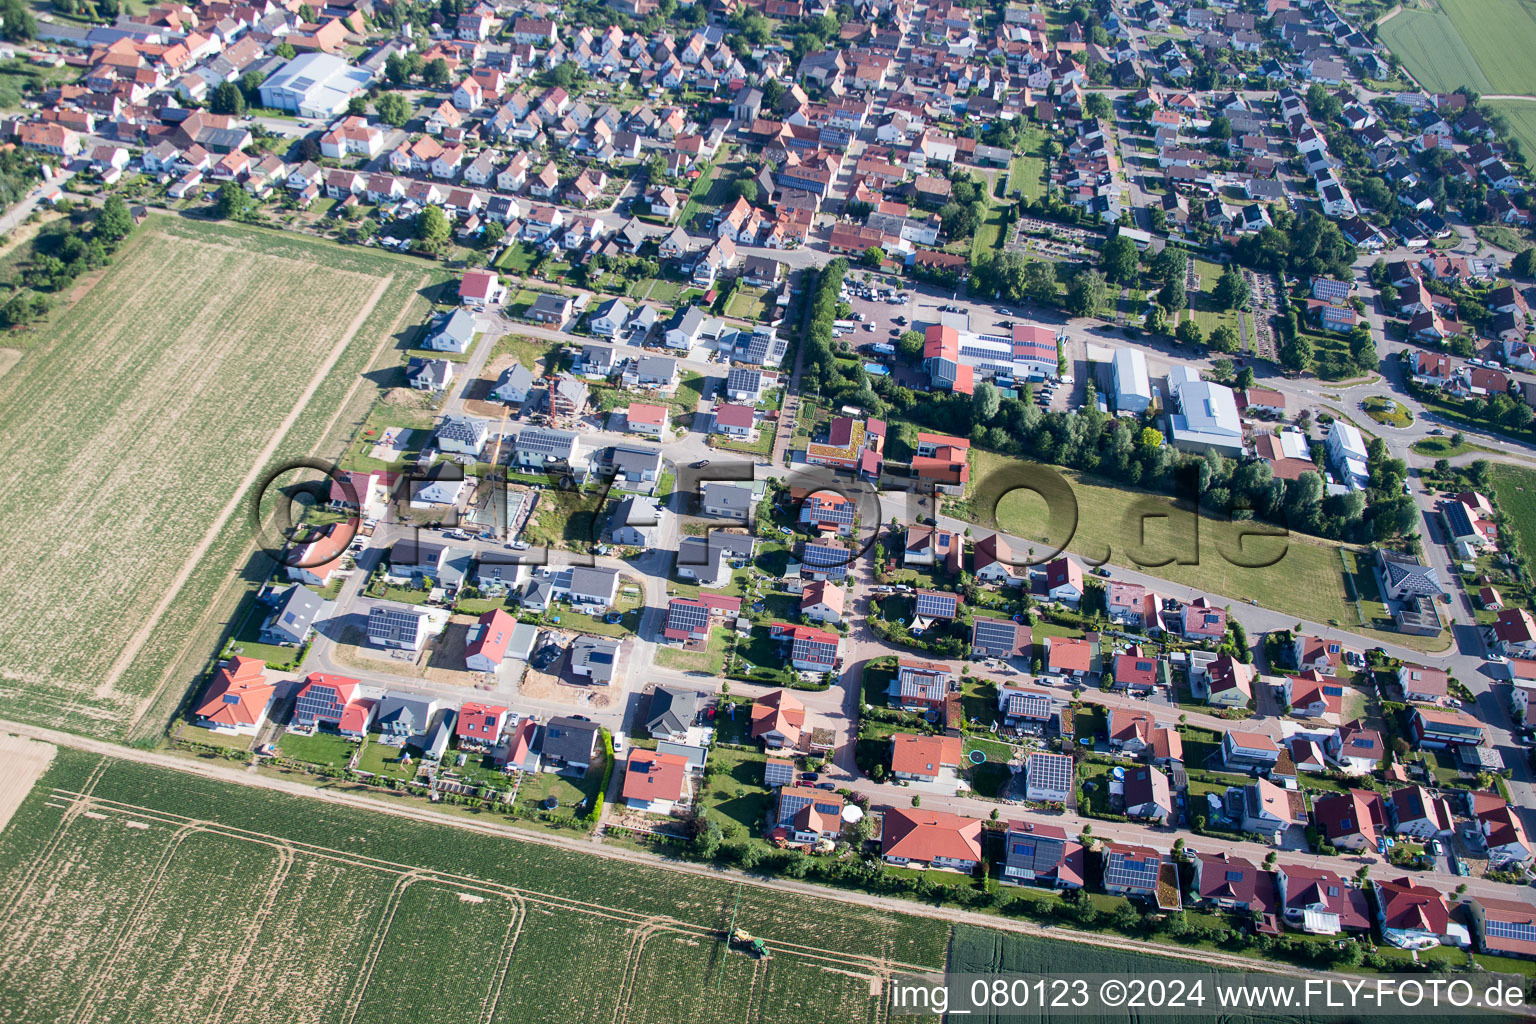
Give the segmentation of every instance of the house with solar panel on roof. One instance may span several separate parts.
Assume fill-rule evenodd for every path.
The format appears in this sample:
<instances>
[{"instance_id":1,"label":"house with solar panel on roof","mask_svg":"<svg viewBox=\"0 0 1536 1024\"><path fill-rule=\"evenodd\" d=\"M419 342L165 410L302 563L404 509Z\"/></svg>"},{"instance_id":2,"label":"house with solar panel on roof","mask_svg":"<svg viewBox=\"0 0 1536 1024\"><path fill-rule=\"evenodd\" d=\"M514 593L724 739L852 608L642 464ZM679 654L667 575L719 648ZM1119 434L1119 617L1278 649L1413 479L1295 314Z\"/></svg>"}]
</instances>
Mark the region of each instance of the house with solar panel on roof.
<instances>
[{"instance_id":1,"label":"house with solar panel on roof","mask_svg":"<svg viewBox=\"0 0 1536 1024\"><path fill-rule=\"evenodd\" d=\"M1073 761L1069 755L1043 752L1031 753L1025 767L1027 800L1066 803L1073 793Z\"/></svg>"},{"instance_id":2,"label":"house with solar panel on roof","mask_svg":"<svg viewBox=\"0 0 1536 1024\"><path fill-rule=\"evenodd\" d=\"M428 638L440 634L447 623L448 613L446 609L431 609L391 603L379 602L370 607L367 622L367 634L370 643L383 647L419 653Z\"/></svg>"},{"instance_id":3,"label":"house with solar panel on roof","mask_svg":"<svg viewBox=\"0 0 1536 1024\"><path fill-rule=\"evenodd\" d=\"M1162 853L1143 847L1112 843L1102 850L1104 888L1110 893L1153 902L1161 909L1176 910L1182 906L1177 867L1171 862L1165 862Z\"/></svg>"},{"instance_id":4,"label":"house with solar panel on roof","mask_svg":"<svg viewBox=\"0 0 1536 1024\"><path fill-rule=\"evenodd\" d=\"M887 693L893 706L921 712L941 710L954 679L953 674L945 664L903 658L898 661L898 670L888 687Z\"/></svg>"},{"instance_id":5,"label":"house with solar panel on roof","mask_svg":"<svg viewBox=\"0 0 1536 1024\"><path fill-rule=\"evenodd\" d=\"M1010 822L1004 844L1004 858L999 880L1007 884L1029 884L1065 889L1081 889L1084 882L1086 852L1081 844L1069 838L1060 826L1029 822Z\"/></svg>"},{"instance_id":6,"label":"house with solar panel on roof","mask_svg":"<svg viewBox=\"0 0 1536 1024\"><path fill-rule=\"evenodd\" d=\"M789 664L799 672L822 673L834 671L839 662L840 635L836 633L807 626L776 623L770 626L770 638L789 643Z\"/></svg>"},{"instance_id":7,"label":"house with solar panel on roof","mask_svg":"<svg viewBox=\"0 0 1536 1024\"><path fill-rule=\"evenodd\" d=\"M310 673L296 694L294 710L289 720L288 731L310 735L322 726L333 728L346 738L361 739L367 732L377 708L377 701L363 696L361 680L323 673Z\"/></svg>"},{"instance_id":8,"label":"house with solar panel on roof","mask_svg":"<svg viewBox=\"0 0 1536 1024\"><path fill-rule=\"evenodd\" d=\"M856 553L848 546L832 538L807 542L802 545L799 563L799 574L803 579L841 581L847 577L849 567Z\"/></svg>"},{"instance_id":9,"label":"house with solar panel on roof","mask_svg":"<svg viewBox=\"0 0 1536 1024\"><path fill-rule=\"evenodd\" d=\"M959 594L930 590L916 590L914 597L914 631L925 629L937 621L948 621L959 618L962 602Z\"/></svg>"},{"instance_id":10,"label":"house with solar panel on roof","mask_svg":"<svg viewBox=\"0 0 1536 1024\"><path fill-rule=\"evenodd\" d=\"M1028 624L976 615L973 620L971 640L971 657L976 658L997 658L1005 661L1016 658L1029 659L1033 651L1032 629Z\"/></svg>"},{"instance_id":11,"label":"house with solar panel on roof","mask_svg":"<svg viewBox=\"0 0 1536 1024\"><path fill-rule=\"evenodd\" d=\"M831 490L821 490L807 495L801 500L798 517L798 522L813 532L846 536L852 533L858 518L856 502Z\"/></svg>"},{"instance_id":12,"label":"house with solar panel on roof","mask_svg":"<svg viewBox=\"0 0 1536 1024\"><path fill-rule=\"evenodd\" d=\"M1054 702L1049 692L1010 686L999 686L998 707L1005 726L1037 732L1042 731L1051 723L1055 715Z\"/></svg>"}]
</instances>

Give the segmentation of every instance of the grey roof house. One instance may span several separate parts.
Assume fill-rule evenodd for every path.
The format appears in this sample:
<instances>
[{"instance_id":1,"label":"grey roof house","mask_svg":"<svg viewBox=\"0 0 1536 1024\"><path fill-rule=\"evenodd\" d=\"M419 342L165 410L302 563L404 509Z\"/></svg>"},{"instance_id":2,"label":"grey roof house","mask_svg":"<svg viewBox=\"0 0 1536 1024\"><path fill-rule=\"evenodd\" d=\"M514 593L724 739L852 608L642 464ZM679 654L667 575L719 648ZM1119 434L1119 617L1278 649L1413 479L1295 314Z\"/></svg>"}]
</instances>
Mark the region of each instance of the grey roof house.
<instances>
[{"instance_id":1,"label":"grey roof house","mask_svg":"<svg viewBox=\"0 0 1536 1024\"><path fill-rule=\"evenodd\" d=\"M649 549L656 547L660 539L663 522L666 511L655 498L643 496L628 496L617 503L608 525L610 538L613 544Z\"/></svg>"},{"instance_id":2,"label":"grey roof house","mask_svg":"<svg viewBox=\"0 0 1536 1024\"><path fill-rule=\"evenodd\" d=\"M380 699L375 717L380 742L394 746L412 745L425 746L425 739L437 709L437 701L410 695L387 693Z\"/></svg>"},{"instance_id":3,"label":"grey roof house","mask_svg":"<svg viewBox=\"0 0 1536 1024\"><path fill-rule=\"evenodd\" d=\"M658 686L650 697L644 726L651 737L659 739L683 738L689 727L693 725L699 714L701 694L696 690Z\"/></svg>"},{"instance_id":4,"label":"grey roof house","mask_svg":"<svg viewBox=\"0 0 1536 1024\"><path fill-rule=\"evenodd\" d=\"M595 723L569 716L561 716L552 719L545 724L543 734L542 760L546 766L580 775L596 760L599 734L599 728Z\"/></svg>"},{"instance_id":5,"label":"grey roof house","mask_svg":"<svg viewBox=\"0 0 1536 1024\"><path fill-rule=\"evenodd\" d=\"M476 318L472 313L460 307L441 319L420 347L436 351L448 351L458 353L468 352L476 332Z\"/></svg>"},{"instance_id":6,"label":"grey roof house","mask_svg":"<svg viewBox=\"0 0 1536 1024\"><path fill-rule=\"evenodd\" d=\"M536 382L536 378L533 371L519 363L503 371L490 393L490 397L496 400L516 404L525 403Z\"/></svg>"},{"instance_id":7,"label":"grey roof house","mask_svg":"<svg viewBox=\"0 0 1536 1024\"><path fill-rule=\"evenodd\" d=\"M590 679L595 685L611 685L614 681L617 671L620 643L617 639L584 634L577 638L570 648L570 666L573 674Z\"/></svg>"},{"instance_id":8,"label":"grey roof house","mask_svg":"<svg viewBox=\"0 0 1536 1024\"><path fill-rule=\"evenodd\" d=\"M273 614L262 627L261 638L262 642L293 646L301 645L307 638L322 614L326 604L319 596L305 586L294 584L281 594L274 606Z\"/></svg>"}]
</instances>

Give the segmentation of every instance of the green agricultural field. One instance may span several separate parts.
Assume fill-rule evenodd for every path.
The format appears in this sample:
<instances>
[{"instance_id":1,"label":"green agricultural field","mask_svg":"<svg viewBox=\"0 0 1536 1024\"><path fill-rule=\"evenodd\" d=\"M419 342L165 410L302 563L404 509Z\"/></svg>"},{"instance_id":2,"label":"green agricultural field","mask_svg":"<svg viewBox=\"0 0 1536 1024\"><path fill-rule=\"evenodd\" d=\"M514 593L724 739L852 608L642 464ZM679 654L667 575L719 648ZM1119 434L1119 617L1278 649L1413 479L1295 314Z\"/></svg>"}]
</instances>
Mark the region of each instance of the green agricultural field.
<instances>
[{"instance_id":1,"label":"green agricultural field","mask_svg":"<svg viewBox=\"0 0 1536 1024\"><path fill-rule=\"evenodd\" d=\"M7 488L0 500L0 551L28 565L10 590L13 601L36 612L0 623L1 691L12 717L113 738L130 735L141 720L157 730L202 670L225 622L238 623L233 602L268 571L265 561L250 564L249 494L265 467L300 457L335 455L378 391L358 375L373 366L397 364L401 330L424 290L441 278L416 261L282 233L155 217L138 231L84 296L40 329L18 365L0 378L0 475L29 485ZM239 587L230 586L238 568L247 572ZM44 542L34 524L49 522Z\"/></svg>"},{"instance_id":2,"label":"green agricultural field","mask_svg":"<svg viewBox=\"0 0 1536 1024\"><path fill-rule=\"evenodd\" d=\"M1536 472L1520 466L1495 462L1491 469L1492 485L1496 502L1514 533L1522 550L1529 556L1536 552Z\"/></svg>"},{"instance_id":3,"label":"green agricultural field","mask_svg":"<svg viewBox=\"0 0 1536 1024\"><path fill-rule=\"evenodd\" d=\"M1380 38L1403 62L1427 90L1449 92L1462 85L1468 85L1481 93L1494 91L1471 50L1450 18L1445 14L1405 8L1378 29Z\"/></svg>"},{"instance_id":4,"label":"green agricultural field","mask_svg":"<svg viewBox=\"0 0 1536 1024\"><path fill-rule=\"evenodd\" d=\"M1239 524L1201 515L1198 525L1198 549L1185 519L1149 518L1139 521L1141 513L1164 515L1173 507L1169 497L1104 484L1057 469L1071 483L1079 511L1074 531L1069 538L1050 533L1044 500L1032 492L1012 489L1007 465L1030 466L992 453L973 453L973 474L978 490L971 503L978 525L1036 541L1036 560L1064 542L1075 553L1124 565L1158 561L1186 551L1198 564L1144 565L1142 571L1237 601L1255 600L1259 605L1325 624L1332 620L1352 629L1358 619L1346 595L1338 545L1301 535L1239 538L1242 531L1265 529L1257 524ZM1274 564L1252 568L1232 563L1239 558L1251 564L1270 561Z\"/></svg>"},{"instance_id":5,"label":"green agricultural field","mask_svg":"<svg viewBox=\"0 0 1536 1024\"><path fill-rule=\"evenodd\" d=\"M576 851L201 778L184 772L61 749L0 835L0 882L13 896L0 913L0 1019L21 1024L66 1018L128 1020L354 1021L380 1024L429 1020L532 1021L871 1021L885 1020L880 986L893 972L942 969L950 934L947 923ZM772 960L754 960L722 939L732 916L771 947Z\"/></svg>"},{"instance_id":6,"label":"green agricultural field","mask_svg":"<svg viewBox=\"0 0 1536 1024\"><path fill-rule=\"evenodd\" d=\"M1513 137L1518 140L1524 154L1536 154L1536 99L1511 99L1507 100L1483 100L1482 103L1504 118ZM1517 252L1528 244L1515 232L1513 237L1519 241L1515 248ZM1514 244L1508 237L1498 240L1507 244Z\"/></svg>"}]
</instances>

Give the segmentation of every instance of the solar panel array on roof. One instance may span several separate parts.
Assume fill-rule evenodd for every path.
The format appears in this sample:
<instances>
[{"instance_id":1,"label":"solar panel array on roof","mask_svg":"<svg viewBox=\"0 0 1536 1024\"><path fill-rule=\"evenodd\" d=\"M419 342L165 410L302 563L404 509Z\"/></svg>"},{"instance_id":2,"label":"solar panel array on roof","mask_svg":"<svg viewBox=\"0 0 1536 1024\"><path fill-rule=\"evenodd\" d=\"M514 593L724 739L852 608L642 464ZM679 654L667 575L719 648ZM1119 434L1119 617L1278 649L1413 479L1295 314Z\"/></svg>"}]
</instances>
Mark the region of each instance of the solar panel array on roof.
<instances>
[{"instance_id":1,"label":"solar panel array on roof","mask_svg":"<svg viewBox=\"0 0 1536 1024\"><path fill-rule=\"evenodd\" d=\"M1049 719L1051 709L1049 697L1043 694L1031 693L1015 693L1008 696L1007 715L1017 717L1025 717L1039 719Z\"/></svg>"},{"instance_id":2,"label":"solar panel array on roof","mask_svg":"<svg viewBox=\"0 0 1536 1024\"><path fill-rule=\"evenodd\" d=\"M919 593L916 598L915 609L917 615L921 617L949 617L954 615L956 611L957 599L953 594Z\"/></svg>"},{"instance_id":3,"label":"solar panel array on roof","mask_svg":"<svg viewBox=\"0 0 1536 1024\"><path fill-rule=\"evenodd\" d=\"M846 575L851 555L850 551L843 547L812 544L806 544L802 554L803 564L830 578L842 578Z\"/></svg>"},{"instance_id":4,"label":"solar panel array on roof","mask_svg":"<svg viewBox=\"0 0 1536 1024\"><path fill-rule=\"evenodd\" d=\"M709 610L706 606L675 602L669 606L666 629L682 629L697 633L706 632L709 619Z\"/></svg>"},{"instance_id":5,"label":"solar panel array on roof","mask_svg":"<svg viewBox=\"0 0 1536 1024\"><path fill-rule=\"evenodd\" d=\"M975 622L975 637L976 645L988 650L1012 650L1016 636L1014 624L1005 620L977 618Z\"/></svg>"},{"instance_id":6,"label":"solar panel array on roof","mask_svg":"<svg viewBox=\"0 0 1536 1024\"><path fill-rule=\"evenodd\" d=\"M1072 760L1068 755L1036 753L1030 756L1027 766L1027 780L1031 787L1048 789L1055 791L1065 791L1071 789L1072 773Z\"/></svg>"},{"instance_id":7,"label":"solar panel array on roof","mask_svg":"<svg viewBox=\"0 0 1536 1024\"><path fill-rule=\"evenodd\" d=\"M1161 859L1157 855L1147 856L1127 855L1112 851L1106 865L1105 876L1105 885L1118 885L1130 888L1150 889L1156 885Z\"/></svg>"},{"instance_id":8,"label":"solar panel array on roof","mask_svg":"<svg viewBox=\"0 0 1536 1024\"><path fill-rule=\"evenodd\" d=\"M1536 926L1527 922L1515 922L1489 919L1485 924L1487 934L1491 936L1529 942L1536 941Z\"/></svg>"},{"instance_id":9,"label":"solar panel array on roof","mask_svg":"<svg viewBox=\"0 0 1536 1024\"><path fill-rule=\"evenodd\" d=\"M856 507L852 502L823 499L812 495L802 506L800 521L841 524L852 524L856 517Z\"/></svg>"}]
</instances>

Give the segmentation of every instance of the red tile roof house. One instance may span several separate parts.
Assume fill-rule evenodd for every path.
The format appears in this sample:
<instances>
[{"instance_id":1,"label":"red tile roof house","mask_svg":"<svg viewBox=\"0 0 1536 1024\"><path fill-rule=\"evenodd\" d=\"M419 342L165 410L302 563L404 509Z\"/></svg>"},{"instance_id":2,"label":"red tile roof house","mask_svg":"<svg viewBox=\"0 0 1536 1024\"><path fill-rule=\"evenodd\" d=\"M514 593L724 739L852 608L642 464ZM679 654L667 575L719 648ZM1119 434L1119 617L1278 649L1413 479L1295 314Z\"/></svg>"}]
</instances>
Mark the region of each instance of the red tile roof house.
<instances>
[{"instance_id":1,"label":"red tile roof house","mask_svg":"<svg viewBox=\"0 0 1536 1024\"><path fill-rule=\"evenodd\" d=\"M355 524L336 523L327 528L324 535L294 549L285 560L287 578L293 581L323 587L329 583L332 574L342 567L344 555L355 533Z\"/></svg>"},{"instance_id":2,"label":"red tile roof house","mask_svg":"<svg viewBox=\"0 0 1536 1024\"><path fill-rule=\"evenodd\" d=\"M1470 936L1462 925L1452 922L1449 909L1440 891L1417 883L1406 876L1393 881L1374 882L1377 902L1377 920L1384 941L1394 946L1413 949L1428 948L1441 944L1464 946L1470 945Z\"/></svg>"},{"instance_id":3,"label":"red tile roof house","mask_svg":"<svg viewBox=\"0 0 1536 1024\"><path fill-rule=\"evenodd\" d=\"M1327 869L1285 864L1276 867L1275 874L1284 921L1290 926L1309 934L1335 935L1341 931L1368 932L1371 928L1367 895L1360 889L1347 885L1339 875Z\"/></svg>"},{"instance_id":4,"label":"red tile roof house","mask_svg":"<svg viewBox=\"0 0 1536 1024\"><path fill-rule=\"evenodd\" d=\"M1489 794L1474 794L1474 813L1483 834L1490 864L1497 868L1505 868L1517 864L1529 864L1532 860L1532 851L1519 816L1500 798Z\"/></svg>"},{"instance_id":5,"label":"red tile roof house","mask_svg":"<svg viewBox=\"0 0 1536 1024\"><path fill-rule=\"evenodd\" d=\"M1536 621L1527 609L1505 609L1500 612L1493 628L1493 634L1502 653L1510 657L1529 658L1536 657Z\"/></svg>"},{"instance_id":6,"label":"red tile roof house","mask_svg":"<svg viewBox=\"0 0 1536 1024\"><path fill-rule=\"evenodd\" d=\"M1213 855L1197 855L1194 859L1194 876L1191 895L1206 906L1230 910L1247 910L1257 902L1260 872L1250 861L1223 852Z\"/></svg>"},{"instance_id":7,"label":"red tile roof house","mask_svg":"<svg viewBox=\"0 0 1536 1024\"><path fill-rule=\"evenodd\" d=\"M313 732L319 725L327 725L337 729L345 737L361 739L366 732L375 711L375 701L359 698L360 680L323 673L311 673L296 695L294 712L290 720L289 729L296 732Z\"/></svg>"},{"instance_id":8,"label":"red tile roof house","mask_svg":"<svg viewBox=\"0 0 1536 1024\"><path fill-rule=\"evenodd\" d=\"M844 612L846 591L843 587L832 581L813 581L805 586L799 607L800 613L814 621L824 623L837 623L841 621Z\"/></svg>"},{"instance_id":9,"label":"red tile roof house","mask_svg":"<svg viewBox=\"0 0 1536 1024\"><path fill-rule=\"evenodd\" d=\"M1227 629L1227 614L1226 609L1211 607L1203 596L1182 606L1180 628L1184 638L1199 641L1219 641L1224 637Z\"/></svg>"},{"instance_id":10,"label":"red tile roof house","mask_svg":"<svg viewBox=\"0 0 1536 1024\"><path fill-rule=\"evenodd\" d=\"M833 671L837 663L840 638L838 634L810 627L777 623L770 627L771 639L790 641L789 663L798 671L822 673Z\"/></svg>"},{"instance_id":11,"label":"red tile roof house","mask_svg":"<svg viewBox=\"0 0 1536 1024\"><path fill-rule=\"evenodd\" d=\"M1313 820L1318 829L1336 848L1358 851L1375 847L1387 823L1386 806L1380 794L1351 788L1347 793L1327 795L1313 802Z\"/></svg>"},{"instance_id":12,"label":"red tile roof house","mask_svg":"<svg viewBox=\"0 0 1536 1024\"><path fill-rule=\"evenodd\" d=\"M508 288L500 283L498 273L486 270L470 270L465 272L459 287L459 295L461 303L469 305L499 303L506 298Z\"/></svg>"},{"instance_id":13,"label":"red tile roof house","mask_svg":"<svg viewBox=\"0 0 1536 1024\"><path fill-rule=\"evenodd\" d=\"M778 690L757 699L751 707L751 737L762 741L768 749L793 748L798 744L805 722L806 711L803 704L787 691Z\"/></svg>"},{"instance_id":14,"label":"red tile roof house","mask_svg":"<svg viewBox=\"0 0 1536 1024\"><path fill-rule=\"evenodd\" d=\"M1080 603L1084 592L1084 579L1082 567L1070 558L1063 557L1052 561L1045 568L1045 586L1047 594L1051 599L1075 606Z\"/></svg>"},{"instance_id":15,"label":"red tile roof house","mask_svg":"<svg viewBox=\"0 0 1536 1024\"><path fill-rule=\"evenodd\" d=\"M499 669L504 659L517 621L503 609L493 609L480 616L476 624L467 634L465 652L465 668L470 671L492 673Z\"/></svg>"},{"instance_id":16,"label":"red tile roof house","mask_svg":"<svg viewBox=\"0 0 1536 1024\"><path fill-rule=\"evenodd\" d=\"M1108 741L1111 747L1137 755L1151 744L1155 725L1152 715L1144 712L1124 710L1110 705L1107 724Z\"/></svg>"},{"instance_id":17,"label":"red tile roof house","mask_svg":"<svg viewBox=\"0 0 1536 1024\"><path fill-rule=\"evenodd\" d=\"M903 658L898 661L898 670L888 687L887 693L896 707L921 711L936 710L943 707L953 674L945 664Z\"/></svg>"},{"instance_id":18,"label":"red tile roof house","mask_svg":"<svg viewBox=\"0 0 1536 1024\"><path fill-rule=\"evenodd\" d=\"M1065 675L1075 679L1082 679L1093 672L1097 656L1096 644L1081 638L1045 637L1047 672L1053 675Z\"/></svg>"},{"instance_id":19,"label":"red tile roof house","mask_svg":"<svg viewBox=\"0 0 1536 1024\"><path fill-rule=\"evenodd\" d=\"M1177 866L1153 849L1136 846L1110 843L1102 851L1104 887L1107 892L1130 897L1155 900L1158 906L1167 909L1178 909L1181 903L1177 878Z\"/></svg>"},{"instance_id":20,"label":"red tile roof house","mask_svg":"<svg viewBox=\"0 0 1536 1024\"><path fill-rule=\"evenodd\" d=\"M750 435L753 428L755 412L752 407L721 402L716 408L714 414L714 428L717 432L744 437Z\"/></svg>"},{"instance_id":21,"label":"red tile roof house","mask_svg":"<svg viewBox=\"0 0 1536 1024\"><path fill-rule=\"evenodd\" d=\"M1420 839L1427 839L1450 834L1455 827L1448 802L1442 797L1432 795L1423 786L1408 786L1393 791L1386 800L1394 833L1402 835L1410 835Z\"/></svg>"},{"instance_id":22,"label":"red tile roof house","mask_svg":"<svg viewBox=\"0 0 1536 1024\"><path fill-rule=\"evenodd\" d=\"M1004 864L999 880L1006 884L1030 883L1058 888L1080 889L1083 885L1086 853L1082 845L1070 839L1060 826L1046 824L1010 822L1005 840Z\"/></svg>"},{"instance_id":23,"label":"red tile roof house","mask_svg":"<svg viewBox=\"0 0 1536 1024\"><path fill-rule=\"evenodd\" d=\"M504 706L474 702L467 702L461 707L455 723L455 733L458 749L463 750L489 751L497 745L508 716L508 709Z\"/></svg>"},{"instance_id":24,"label":"red tile roof house","mask_svg":"<svg viewBox=\"0 0 1536 1024\"><path fill-rule=\"evenodd\" d=\"M1163 823L1173 814L1173 803L1167 775L1156 767L1141 765L1126 771L1123 786L1125 813L1131 818Z\"/></svg>"},{"instance_id":25,"label":"red tile roof house","mask_svg":"<svg viewBox=\"0 0 1536 1024\"><path fill-rule=\"evenodd\" d=\"M259 659L236 655L217 669L199 701L193 717L197 725L215 732L242 735L254 735L266 721L275 692L275 684L267 680L264 673L265 663Z\"/></svg>"},{"instance_id":26,"label":"red tile roof house","mask_svg":"<svg viewBox=\"0 0 1536 1024\"><path fill-rule=\"evenodd\" d=\"M1014 554L1005 537L998 533L975 541L973 549L973 574L980 582L1003 584L1009 586L1022 586L1029 577L1028 568Z\"/></svg>"},{"instance_id":27,"label":"red tile roof house","mask_svg":"<svg viewBox=\"0 0 1536 1024\"><path fill-rule=\"evenodd\" d=\"M959 769L962 758L962 745L960 736L940 736L897 733L892 736L891 773L895 778L912 781L937 782L947 769Z\"/></svg>"},{"instance_id":28,"label":"red tile roof house","mask_svg":"<svg viewBox=\"0 0 1536 1024\"><path fill-rule=\"evenodd\" d=\"M1158 680L1158 659L1154 656L1143 655L1139 646L1129 651L1116 655L1113 669L1115 686L1129 692L1146 694L1155 690Z\"/></svg>"},{"instance_id":29,"label":"red tile roof house","mask_svg":"<svg viewBox=\"0 0 1536 1024\"><path fill-rule=\"evenodd\" d=\"M922 866L972 872L982 859L980 840L982 824L979 820L925 808L893 809L884 812L882 827L882 849L885 862L899 866Z\"/></svg>"},{"instance_id":30,"label":"red tile roof house","mask_svg":"<svg viewBox=\"0 0 1536 1024\"><path fill-rule=\"evenodd\" d=\"M1338 715L1342 709L1342 684L1325 679L1310 670L1299 675L1287 676L1281 685L1283 702L1290 706L1292 716L1317 718L1330 714Z\"/></svg>"},{"instance_id":31,"label":"red tile roof house","mask_svg":"<svg viewBox=\"0 0 1536 1024\"><path fill-rule=\"evenodd\" d=\"M1334 676L1341 661L1342 648L1339 642L1306 635L1297 635L1294 640L1293 656L1300 671L1313 670L1324 676Z\"/></svg>"},{"instance_id":32,"label":"red tile roof house","mask_svg":"<svg viewBox=\"0 0 1536 1024\"><path fill-rule=\"evenodd\" d=\"M1536 958L1536 908L1524 902L1475 895L1467 897L1464 902L1474 927L1478 948L1486 953Z\"/></svg>"},{"instance_id":33,"label":"red tile roof house","mask_svg":"<svg viewBox=\"0 0 1536 1024\"><path fill-rule=\"evenodd\" d=\"M1246 708L1253 699L1252 681L1254 674L1253 666L1244 664L1230 655L1222 654L1203 669L1197 682L1199 689L1209 704L1229 708Z\"/></svg>"},{"instance_id":34,"label":"red tile roof house","mask_svg":"<svg viewBox=\"0 0 1536 1024\"><path fill-rule=\"evenodd\" d=\"M669 814L678 804L687 804L689 797L688 760L680 755L637 748L631 750L626 767L621 795L629 808L657 814Z\"/></svg>"},{"instance_id":35,"label":"red tile roof house","mask_svg":"<svg viewBox=\"0 0 1536 1024\"><path fill-rule=\"evenodd\" d=\"M842 829L843 796L806 786L785 786L779 790L774 832L783 829L785 836L799 843L814 843L820 839L837 839Z\"/></svg>"},{"instance_id":36,"label":"red tile roof house","mask_svg":"<svg viewBox=\"0 0 1536 1024\"><path fill-rule=\"evenodd\" d=\"M652 437L660 438L664 436L668 428L670 413L670 406L631 402L627 408L626 417L626 426L629 431Z\"/></svg>"},{"instance_id":37,"label":"red tile roof house","mask_svg":"<svg viewBox=\"0 0 1536 1024\"><path fill-rule=\"evenodd\" d=\"M1418 665L1404 664L1399 670L1397 678L1406 700L1436 704L1445 703L1449 696L1449 674L1444 670Z\"/></svg>"}]
</instances>

